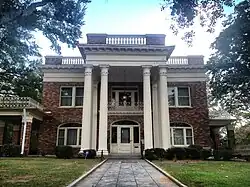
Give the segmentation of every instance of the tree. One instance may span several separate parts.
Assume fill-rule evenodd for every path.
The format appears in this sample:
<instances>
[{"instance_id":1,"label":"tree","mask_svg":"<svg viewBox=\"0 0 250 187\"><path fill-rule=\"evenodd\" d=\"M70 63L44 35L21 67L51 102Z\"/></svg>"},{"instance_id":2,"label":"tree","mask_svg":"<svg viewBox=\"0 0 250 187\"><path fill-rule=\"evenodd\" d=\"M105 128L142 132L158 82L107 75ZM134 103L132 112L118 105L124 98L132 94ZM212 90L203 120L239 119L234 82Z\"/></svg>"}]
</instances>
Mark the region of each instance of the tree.
<instances>
[{"instance_id":1,"label":"tree","mask_svg":"<svg viewBox=\"0 0 250 187\"><path fill-rule=\"evenodd\" d=\"M195 24L195 20L199 21L200 25L205 28L206 28L207 32L214 32L214 28L219 19L225 16L225 9L229 7L234 7L234 0L163 0L162 6L162 10L169 9L171 13L171 18L173 22L170 27L176 35L177 33L178 35L179 29L188 29L184 34L183 39L187 41L188 44L192 45L192 40L195 34L195 30L191 27Z\"/></svg>"},{"instance_id":2,"label":"tree","mask_svg":"<svg viewBox=\"0 0 250 187\"><path fill-rule=\"evenodd\" d=\"M34 32L41 31L51 42L51 48L60 54L60 42L67 43L69 47L75 47L79 38L81 37L81 27L84 23L83 19L85 14L86 6L90 1L88 0L1 0L0 5L0 85L0 95L9 95L30 96L36 100L40 97L39 93L41 90L41 76L37 66L41 63L41 57L39 53L39 46L35 43Z\"/></svg>"},{"instance_id":3,"label":"tree","mask_svg":"<svg viewBox=\"0 0 250 187\"><path fill-rule=\"evenodd\" d=\"M219 35L216 40L212 45L212 49L215 51L210 58L207 66L209 75L211 77L210 84L211 92L214 98L219 100L223 105L227 107L228 111L237 111L241 110L250 112L249 110L250 102L250 2L246 0L238 4L235 8L234 13L228 16L228 19L223 23L224 29Z\"/></svg>"}]
</instances>

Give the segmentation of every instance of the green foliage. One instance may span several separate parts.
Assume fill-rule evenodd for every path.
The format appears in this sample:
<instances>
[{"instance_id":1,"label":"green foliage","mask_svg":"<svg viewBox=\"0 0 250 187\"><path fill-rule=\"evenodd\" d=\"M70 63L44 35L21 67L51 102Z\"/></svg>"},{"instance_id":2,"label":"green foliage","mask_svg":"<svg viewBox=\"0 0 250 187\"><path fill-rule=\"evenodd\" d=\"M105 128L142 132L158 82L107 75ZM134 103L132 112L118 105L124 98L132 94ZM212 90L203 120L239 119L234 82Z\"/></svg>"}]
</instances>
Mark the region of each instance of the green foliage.
<instances>
[{"instance_id":1,"label":"green foliage","mask_svg":"<svg viewBox=\"0 0 250 187\"><path fill-rule=\"evenodd\" d=\"M8 144L4 144L1 149L2 149L2 156L9 157L19 157L21 152L21 148L20 145Z\"/></svg>"},{"instance_id":2,"label":"green foliage","mask_svg":"<svg viewBox=\"0 0 250 187\"><path fill-rule=\"evenodd\" d=\"M73 148L70 146L56 146L55 151L55 153L58 159L59 158L69 159L73 157Z\"/></svg>"},{"instance_id":3,"label":"green foliage","mask_svg":"<svg viewBox=\"0 0 250 187\"><path fill-rule=\"evenodd\" d=\"M60 46L58 42L67 43L69 47L75 47L79 38L81 37L81 27L84 23L83 19L85 14L86 6L89 0L42 0L38 1L34 0L27 0L23 1L19 0L2 0L0 3L0 78L0 95L8 95L29 96L39 101L41 94L42 84L41 74L38 68L39 64L41 64L41 57L39 53L39 47L35 42L34 33L39 31L51 41L51 48L60 54Z\"/></svg>"},{"instance_id":4,"label":"green foliage","mask_svg":"<svg viewBox=\"0 0 250 187\"><path fill-rule=\"evenodd\" d=\"M214 150L213 155L214 155L214 159L219 161L220 160L228 161L233 158L233 151L229 149L222 149L220 150Z\"/></svg>"},{"instance_id":5,"label":"green foliage","mask_svg":"<svg viewBox=\"0 0 250 187\"><path fill-rule=\"evenodd\" d=\"M201 151L201 159L206 160L211 156L212 156L211 150L203 149Z\"/></svg>"},{"instance_id":6,"label":"green foliage","mask_svg":"<svg viewBox=\"0 0 250 187\"><path fill-rule=\"evenodd\" d=\"M171 160L175 159L180 160L186 159L187 157L187 153L185 149L186 148L178 147L172 147L174 148L169 148L167 151L168 159Z\"/></svg>"},{"instance_id":7,"label":"green foliage","mask_svg":"<svg viewBox=\"0 0 250 187\"><path fill-rule=\"evenodd\" d=\"M191 27L194 26L194 21L197 16L200 19L197 19L202 27L206 28L207 32L214 32L217 21L221 18L225 16L225 9L234 6L234 0L222 0L218 1L204 0L200 1L196 0L190 0L186 1L180 0L163 0L162 9L170 9L171 14L171 18L173 22L170 27L176 35L177 33L178 35L179 29L187 29L183 36L187 43L191 45L193 37L195 34L195 29Z\"/></svg>"},{"instance_id":8,"label":"green foliage","mask_svg":"<svg viewBox=\"0 0 250 187\"><path fill-rule=\"evenodd\" d=\"M208 68L208 72L211 78L210 81L211 92L214 98L219 100L223 106L226 106L228 110L232 112L235 110L244 110L249 111L250 97L250 60L249 62L250 54L250 10L250 1L244 0L238 4L235 8L234 13L230 15L224 23L224 29L216 39L216 40L212 45L213 50L215 51L209 60L207 67Z\"/></svg>"},{"instance_id":9,"label":"green foliage","mask_svg":"<svg viewBox=\"0 0 250 187\"><path fill-rule=\"evenodd\" d=\"M185 149L186 153L186 157L190 159L201 159L201 150L200 150L196 148L188 147L186 148Z\"/></svg>"},{"instance_id":10,"label":"green foliage","mask_svg":"<svg viewBox=\"0 0 250 187\"><path fill-rule=\"evenodd\" d=\"M154 160L158 160L158 158L156 154L154 149L153 148L151 149L146 149L145 152L145 156L144 154L145 159L149 160L150 161Z\"/></svg>"}]
</instances>

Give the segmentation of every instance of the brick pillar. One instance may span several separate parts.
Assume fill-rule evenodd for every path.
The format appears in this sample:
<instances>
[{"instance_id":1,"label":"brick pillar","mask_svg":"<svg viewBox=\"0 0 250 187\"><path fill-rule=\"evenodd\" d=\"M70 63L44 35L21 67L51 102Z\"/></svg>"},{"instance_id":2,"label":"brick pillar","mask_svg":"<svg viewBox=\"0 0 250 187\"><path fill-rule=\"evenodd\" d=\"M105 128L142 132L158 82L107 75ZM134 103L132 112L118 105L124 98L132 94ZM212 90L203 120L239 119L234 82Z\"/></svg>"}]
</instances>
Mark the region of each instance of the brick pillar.
<instances>
[{"instance_id":1,"label":"brick pillar","mask_svg":"<svg viewBox=\"0 0 250 187\"><path fill-rule=\"evenodd\" d=\"M32 123L33 117L31 116L27 116L26 120L27 122L26 129L25 138L24 153L23 155L27 156L29 154L30 144L30 140L32 127ZM22 148L22 142L24 127L24 122L22 118L22 125L20 139L20 144Z\"/></svg>"}]
</instances>

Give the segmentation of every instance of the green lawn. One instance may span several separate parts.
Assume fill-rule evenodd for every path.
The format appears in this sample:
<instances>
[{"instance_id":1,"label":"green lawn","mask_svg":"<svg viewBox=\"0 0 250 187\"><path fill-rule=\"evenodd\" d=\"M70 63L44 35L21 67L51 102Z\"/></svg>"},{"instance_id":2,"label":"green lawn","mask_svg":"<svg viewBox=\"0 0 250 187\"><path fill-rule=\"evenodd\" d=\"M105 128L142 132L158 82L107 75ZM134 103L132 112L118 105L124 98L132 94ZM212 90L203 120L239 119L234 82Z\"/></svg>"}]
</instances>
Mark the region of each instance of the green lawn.
<instances>
[{"instance_id":1,"label":"green lawn","mask_svg":"<svg viewBox=\"0 0 250 187\"><path fill-rule=\"evenodd\" d=\"M241 162L211 161L189 161L187 164L187 161L179 161L175 162L169 161L155 161L154 163L156 164L183 183L190 187L246 187L250 186L250 162Z\"/></svg>"},{"instance_id":2,"label":"green lawn","mask_svg":"<svg viewBox=\"0 0 250 187\"><path fill-rule=\"evenodd\" d=\"M65 186L73 181L86 172L95 165L99 162L99 160L69 159L44 158L0 158L0 186L7 187L24 187L22 186L29 187L37 187L35 186L44 187L54 187Z\"/></svg>"}]
</instances>

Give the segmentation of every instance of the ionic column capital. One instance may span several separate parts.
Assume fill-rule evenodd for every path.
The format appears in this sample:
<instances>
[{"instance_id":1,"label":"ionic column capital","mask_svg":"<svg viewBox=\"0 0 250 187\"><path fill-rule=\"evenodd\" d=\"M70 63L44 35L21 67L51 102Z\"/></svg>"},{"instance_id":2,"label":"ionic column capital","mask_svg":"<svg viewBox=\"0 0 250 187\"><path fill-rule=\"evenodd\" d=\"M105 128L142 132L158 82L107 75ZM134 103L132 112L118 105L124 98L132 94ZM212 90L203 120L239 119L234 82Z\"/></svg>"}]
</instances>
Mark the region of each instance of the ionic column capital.
<instances>
[{"instance_id":1,"label":"ionic column capital","mask_svg":"<svg viewBox=\"0 0 250 187\"><path fill-rule=\"evenodd\" d=\"M88 66L84 68L86 69L85 70L84 75L87 76L91 76L92 74L93 66Z\"/></svg>"},{"instance_id":2,"label":"ionic column capital","mask_svg":"<svg viewBox=\"0 0 250 187\"><path fill-rule=\"evenodd\" d=\"M163 65L159 66L159 75L162 76L166 76L167 74L167 66L166 65Z\"/></svg>"},{"instance_id":3,"label":"ionic column capital","mask_svg":"<svg viewBox=\"0 0 250 187\"><path fill-rule=\"evenodd\" d=\"M142 66L143 70L143 75L146 76L150 76L151 72L150 74L151 68L153 66L148 65L144 65Z\"/></svg>"},{"instance_id":4,"label":"ionic column capital","mask_svg":"<svg viewBox=\"0 0 250 187\"><path fill-rule=\"evenodd\" d=\"M101 76L107 76L108 75L109 65L100 65L101 71Z\"/></svg>"}]
</instances>

